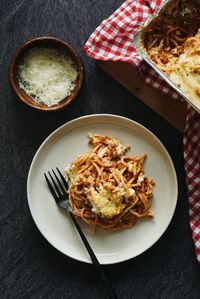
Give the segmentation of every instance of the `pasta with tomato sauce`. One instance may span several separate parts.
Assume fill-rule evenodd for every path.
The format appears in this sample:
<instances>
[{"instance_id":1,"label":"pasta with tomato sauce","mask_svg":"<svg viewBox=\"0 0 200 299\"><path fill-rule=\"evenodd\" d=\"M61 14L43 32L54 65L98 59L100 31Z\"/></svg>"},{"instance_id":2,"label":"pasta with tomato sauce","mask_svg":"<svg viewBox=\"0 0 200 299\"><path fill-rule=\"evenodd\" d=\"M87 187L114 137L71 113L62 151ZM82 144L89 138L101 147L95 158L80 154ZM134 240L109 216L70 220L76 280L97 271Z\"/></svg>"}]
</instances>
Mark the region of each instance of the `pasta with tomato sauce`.
<instances>
[{"instance_id":1,"label":"pasta with tomato sauce","mask_svg":"<svg viewBox=\"0 0 200 299\"><path fill-rule=\"evenodd\" d=\"M150 201L153 195L153 188L155 181L146 176L143 168L143 164L146 158L146 154L131 156L125 154L131 148L122 144L117 138L93 133L88 133L89 145L93 147L91 151L78 156L75 161L68 165L65 171L65 175L69 185L69 198L71 207L74 214L88 224L92 226L95 232L97 226L114 231L133 226L136 222L138 218L149 217L154 217L150 209L151 203Z\"/></svg>"},{"instance_id":2,"label":"pasta with tomato sauce","mask_svg":"<svg viewBox=\"0 0 200 299\"><path fill-rule=\"evenodd\" d=\"M152 61L170 78L172 82L176 84L193 102L200 109L200 50L200 1L195 1L177 0L175 1L171 1L169 7L167 6L154 21L154 22L145 28L143 34L143 42L147 53Z\"/></svg>"}]
</instances>

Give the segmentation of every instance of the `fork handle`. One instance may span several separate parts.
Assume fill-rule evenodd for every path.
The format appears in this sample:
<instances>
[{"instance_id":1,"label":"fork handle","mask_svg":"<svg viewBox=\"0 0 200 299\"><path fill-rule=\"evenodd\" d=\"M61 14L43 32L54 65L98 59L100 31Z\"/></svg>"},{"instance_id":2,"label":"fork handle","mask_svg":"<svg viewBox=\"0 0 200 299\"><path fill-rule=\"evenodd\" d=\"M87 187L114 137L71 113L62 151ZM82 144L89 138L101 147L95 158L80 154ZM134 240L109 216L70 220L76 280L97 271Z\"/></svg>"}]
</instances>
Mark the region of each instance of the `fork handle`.
<instances>
[{"instance_id":1,"label":"fork handle","mask_svg":"<svg viewBox=\"0 0 200 299\"><path fill-rule=\"evenodd\" d=\"M78 232L90 256L92 261L98 272L102 281L107 289L109 296L110 299L118 299L118 298L114 290L111 285L110 285L106 276L97 258L92 249L78 223L74 215L70 210L69 212L68 212L72 220L75 225Z\"/></svg>"}]
</instances>

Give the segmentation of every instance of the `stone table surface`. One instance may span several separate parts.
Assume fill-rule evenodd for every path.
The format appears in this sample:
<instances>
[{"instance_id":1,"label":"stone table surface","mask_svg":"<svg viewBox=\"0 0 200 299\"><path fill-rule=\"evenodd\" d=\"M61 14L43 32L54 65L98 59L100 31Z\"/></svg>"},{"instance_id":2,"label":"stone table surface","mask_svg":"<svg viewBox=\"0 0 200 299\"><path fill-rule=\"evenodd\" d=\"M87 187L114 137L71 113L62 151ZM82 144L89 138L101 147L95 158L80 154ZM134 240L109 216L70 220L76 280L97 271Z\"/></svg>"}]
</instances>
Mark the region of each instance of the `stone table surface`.
<instances>
[{"instance_id":1,"label":"stone table surface","mask_svg":"<svg viewBox=\"0 0 200 299\"><path fill-rule=\"evenodd\" d=\"M167 149L174 163L177 173L179 190L177 207L173 218L167 230L157 243L144 253L133 259L119 264L104 266L105 271L120 298L176 298L195 299L200 298L200 289L199 270L196 260L188 219L188 201L185 182L183 158L182 134L166 122L149 108L101 70L92 59L88 58L82 51L83 46L89 36L100 22L107 17L122 4L121 0L96 1L92 0L31 0L0 0L0 95L1 107L0 111L1 137L0 157L1 165L0 230L0 298L83 298L106 298L106 293L92 265L82 263L65 256L52 247L39 232L32 218L28 207L26 189L27 176L30 164L36 151L44 139L53 131L66 122L79 116L97 113L107 113L116 114L127 117L140 123L150 130L160 139ZM85 82L80 94L66 110L52 114L44 114L31 109L20 102L9 86L8 75L9 62L17 47L32 37L41 35L51 35L62 39L74 46L82 58L85 69Z\"/></svg>"}]
</instances>

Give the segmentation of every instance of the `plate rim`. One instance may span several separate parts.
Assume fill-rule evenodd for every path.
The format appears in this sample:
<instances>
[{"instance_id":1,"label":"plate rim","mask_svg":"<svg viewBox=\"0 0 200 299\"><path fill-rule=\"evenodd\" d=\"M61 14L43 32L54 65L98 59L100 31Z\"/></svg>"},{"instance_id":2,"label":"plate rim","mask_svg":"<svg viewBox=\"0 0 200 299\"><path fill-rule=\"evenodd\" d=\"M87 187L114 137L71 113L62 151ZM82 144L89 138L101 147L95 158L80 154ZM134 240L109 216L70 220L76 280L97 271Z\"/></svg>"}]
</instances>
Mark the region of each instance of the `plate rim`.
<instances>
[{"instance_id":1,"label":"plate rim","mask_svg":"<svg viewBox=\"0 0 200 299\"><path fill-rule=\"evenodd\" d=\"M152 247L155 243L156 244L163 235L169 226L174 215L177 204L178 196L178 183L176 171L171 157L169 153L164 145L161 141L156 135L143 125L127 117L122 116L115 114L108 114L103 113L101 114L90 114L78 117L66 122L54 130L45 138L36 151L34 155L30 164L28 172L26 188L28 205L30 213L34 222L34 223L41 234L45 239L48 243L61 253L68 257L80 262L83 262L88 264L92 264L92 261L90 259L86 259L80 255L80 257L70 255L65 252L50 241L47 236L43 233L38 224L35 218L34 214L32 210L29 190L31 175L34 164L41 150L50 139L66 126L69 126L84 119L95 118L100 118L104 117L116 119L121 119L134 125L139 127L143 130L146 131L158 142L168 159L168 162L170 162L170 167L174 177L173 179L175 184L174 197L175 198L170 217L167 222L167 224L162 232L155 240L155 241L143 250L142 250L137 254L133 256L128 256L125 258L118 259L115 261L98 261L103 265L109 265L121 263L134 258L142 254ZM128 127L122 124L122 128L123 127L127 128ZM98 124L98 119L97 122Z\"/></svg>"}]
</instances>

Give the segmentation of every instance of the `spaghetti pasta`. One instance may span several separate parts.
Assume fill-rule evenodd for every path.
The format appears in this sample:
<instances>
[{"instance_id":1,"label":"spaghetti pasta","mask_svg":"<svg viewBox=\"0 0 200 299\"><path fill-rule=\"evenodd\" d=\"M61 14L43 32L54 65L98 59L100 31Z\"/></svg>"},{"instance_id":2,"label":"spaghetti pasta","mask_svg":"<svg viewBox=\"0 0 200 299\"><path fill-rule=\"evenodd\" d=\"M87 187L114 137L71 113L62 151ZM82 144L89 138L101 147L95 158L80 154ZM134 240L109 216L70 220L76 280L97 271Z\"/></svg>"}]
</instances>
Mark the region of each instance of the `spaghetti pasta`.
<instances>
[{"instance_id":1,"label":"spaghetti pasta","mask_svg":"<svg viewBox=\"0 0 200 299\"><path fill-rule=\"evenodd\" d=\"M97 226L114 231L133 226L136 222L138 218L149 217L153 217L153 213L150 210L150 200L153 195L153 186L155 183L153 179L149 179L145 174L143 168L143 164L147 155L131 156L125 155L130 148L124 145L116 138L98 134L88 133L89 143L93 148L90 152L78 156L75 161L70 164L66 169L65 174L69 184L69 196L70 204L74 214L79 218L93 227L95 232Z\"/></svg>"},{"instance_id":2,"label":"spaghetti pasta","mask_svg":"<svg viewBox=\"0 0 200 299\"><path fill-rule=\"evenodd\" d=\"M184 43L187 38L194 36L197 32L199 28L200 20L200 5L199 1L177 0L173 0L168 3L161 11L159 15L147 26L143 29L143 38L145 49L149 50L153 47L158 47L169 50L174 48Z\"/></svg>"},{"instance_id":3,"label":"spaghetti pasta","mask_svg":"<svg viewBox=\"0 0 200 299\"><path fill-rule=\"evenodd\" d=\"M170 2L170 6L166 6L164 11L155 19L153 23L148 26L144 29L143 40L145 48L150 58L171 80L174 83L191 99L196 106L200 108L200 61L199 57L200 49L200 1L175 0Z\"/></svg>"}]
</instances>

